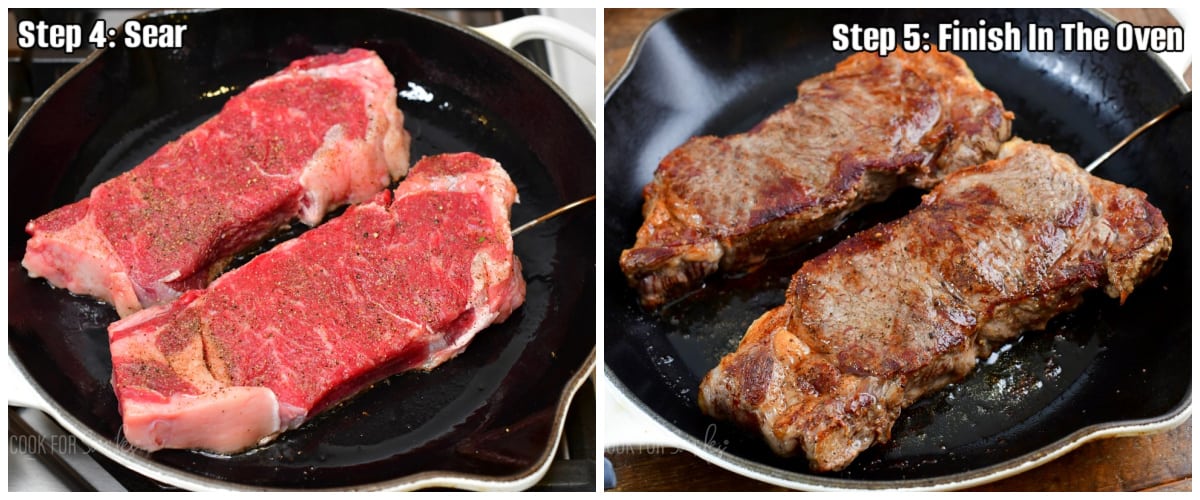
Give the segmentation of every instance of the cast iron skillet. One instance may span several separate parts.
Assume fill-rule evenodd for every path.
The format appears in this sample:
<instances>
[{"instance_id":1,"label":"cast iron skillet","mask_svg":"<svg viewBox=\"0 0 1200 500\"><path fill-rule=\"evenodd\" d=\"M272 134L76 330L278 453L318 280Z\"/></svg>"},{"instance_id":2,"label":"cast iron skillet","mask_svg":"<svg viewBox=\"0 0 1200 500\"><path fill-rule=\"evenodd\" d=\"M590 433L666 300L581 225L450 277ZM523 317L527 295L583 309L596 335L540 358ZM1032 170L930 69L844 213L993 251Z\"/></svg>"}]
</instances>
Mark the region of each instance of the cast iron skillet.
<instances>
[{"instance_id":1,"label":"cast iron skillet","mask_svg":"<svg viewBox=\"0 0 1200 500\"><path fill-rule=\"evenodd\" d=\"M1089 293L1082 308L1054 319L1045 332L1032 332L1011 343L962 382L930 396L904 411L889 443L869 449L844 471L826 474L812 473L803 458L784 459L773 455L758 437L700 414L696 389L704 374L737 345L749 324L763 312L782 303L788 279L801 263L857 231L903 215L918 203L920 193L911 189L857 215L823 239L745 276L709 279L702 291L652 313L641 309L617 264L620 251L631 246L641 221L642 190L661 158L692 135L725 135L745 131L795 97L795 87L801 80L830 70L847 55L831 49L831 26L839 22L891 27L916 22L933 34L932 24L960 19L964 25L1035 22L1046 27L1080 19L1089 25L1113 25L1112 21L1089 12L1030 10L1003 11L752 11L687 11L667 17L644 32L621 75L610 88L605 103L605 363L607 375L629 400L710 462L761 479L798 488L941 488L987 481L1057 455L1096 435L1140 431L1181 422L1190 411L1191 218L1190 111L1163 122L1099 168L1094 174L1147 191L1150 201L1163 211L1174 239L1172 255L1159 275L1143 284L1122 306L1100 293ZM983 85L997 92L1015 116L1016 136L1048 144L1086 164L1147 119L1175 103L1186 89L1151 55L1132 53L1022 53L961 53Z\"/></svg>"},{"instance_id":2,"label":"cast iron skillet","mask_svg":"<svg viewBox=\"0 0 1200 500\"><path fill-rule=\"evenodd\" d=\"M395 376L268 445L229 458L175 449L150 454L130 448L120 434L120 418L109 382L111 369L105 327L118 318L111 307L28 278L20 263L27 239L24 222L87 195L94 185L136 165L155 150L212 115L235 92L302 56L361 47L377 51L396 78L401 109L412 137L412 161L437 152L471 151L500 160L516 184L521 198L511 217L517 225L570 201L594 193L595 137L589 122L541 72L510 51L460 27L412 13L389 11L287 11L164 12L144 18L146 23L188 23L187 47L177 50L104 50L78 66L39 102L10 137L9 353L65 426L122 463L161 479L201 488L378 488L447 485L477 488L511 488L549 462L570 397L590 372L594 357L594 208L583 208L520 235L514 242L528 285L526 302L507 322L482 330L465 353L430 372ZM423 99L408 86L421 86L433 99Z\"/></svg>"}]
</instances>

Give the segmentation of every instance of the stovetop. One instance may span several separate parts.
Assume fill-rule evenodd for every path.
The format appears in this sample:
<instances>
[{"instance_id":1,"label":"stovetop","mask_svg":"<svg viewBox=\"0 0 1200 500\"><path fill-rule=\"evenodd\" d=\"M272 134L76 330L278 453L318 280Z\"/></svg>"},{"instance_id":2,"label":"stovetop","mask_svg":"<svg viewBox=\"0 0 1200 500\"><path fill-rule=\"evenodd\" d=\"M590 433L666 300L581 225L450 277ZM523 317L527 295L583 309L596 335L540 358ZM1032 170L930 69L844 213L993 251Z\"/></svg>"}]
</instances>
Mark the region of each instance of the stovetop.
<instances>
[{"instance_id":1,"label":"stovetop","mask_svg":"<svg viewBox=\"0 0 1200 500\"><path fill-rule=\"evenodd\" d=\"M9 491L170 491L178 488L158 482L127 469L95 451L63 429L48 416L38 410L9 406ZM558 451L546 475L531 489L535 491L595 491L596 421L595 388L593 381L589 379L575 397L569 410ZM9 133L39 96L72 67L86 58L90 51L82 49L70 54L53 50L14 51L10 46L9 57ZM101 18L114 25L141 12L137 10L105 9L9 9L10 19L43 19L49 22L89 24ZM485 26L536 13L536 9L474 9L464 10L434 9L423 12L454 22L471 26ZM518 45L515 50L557 81L564 81L563 75L552 75L550 60L553 56L543 41L529 41Z\"/></svg>"},{"instance_id":2,"label":"stovetop","mask_svg":"<svg viewBox=\"0 0 1200 500\"><path fill-rule=\"evenodd\" d=\"M150 479L127 469L89 447L39 410L9 406L9 491L177 491L176 487ZM572 402L557 453L546 474L530 491L595 491L595 386L590 379L579 391Z\"/></svg>"}]
</instances>

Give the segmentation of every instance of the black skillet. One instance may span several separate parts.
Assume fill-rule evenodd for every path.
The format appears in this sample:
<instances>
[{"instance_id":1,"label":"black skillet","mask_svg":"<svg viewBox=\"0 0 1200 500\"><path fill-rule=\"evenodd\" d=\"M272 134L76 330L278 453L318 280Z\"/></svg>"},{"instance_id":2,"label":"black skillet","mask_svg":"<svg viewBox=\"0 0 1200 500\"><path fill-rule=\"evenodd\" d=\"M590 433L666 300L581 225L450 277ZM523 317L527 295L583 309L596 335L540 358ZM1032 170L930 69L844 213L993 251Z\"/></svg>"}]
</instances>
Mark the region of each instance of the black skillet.
<instances>
[{"instance_id":1,"label":"black skillet","mask_svg":"<svg viewBox=\"0 0 1200 500\"><path fill-rule=\"evenodd\" d=\"M709 461L751 477L794 488L954 488L993 480L1038 465L1094 437L1152 431L1178 424L1190 416L1191 358L1191 118L1189 110L1162 122L1095 171L1096 175L1144 190L1165 215L1175 244L1163 270L1133 293L1123 306L1099 293L1090 293L1081 308L1052 320L1046 332L1032 332L1011 343L962 382L930 396L904 411L889 443L867 450L846 470L825 474L811 472L803 458L784 459L773 455L758 437L700 414L696 401L697 387L704 374L735 347L752 320L783 301L788 278L803 262L857 231L904 214L919 202L919 191L901 191L886 203L864 210L822 239L745 276L711 278L699 292L654 312L640 309L617 264L620 251L632 245L641 220L642 186L649 181L660 158L691 136L742 132L795 98L797 82L828 70L848 55L831 49L831 28L836 22L888 27L920 22L924 32L936 33L932 25L958 19L965 25L1012 23L1052 26L1079 19L1092 26L1115 24L1111 19L1091 12L1051 10L982 11L978 10L694 11L670 15L644 32L620 76L610 85L605 103L605 365L607 377L631 404L669 431L678 445ZM1018 136L1048 144L1086 164L1139 125L1176 102L1186 89L1154 56L1140 53L1060 53L961 53L981 82L999 95L1016 116L1013 129Z\"/></svg>"},{"instance_id":2,"label":"black skillet","mask_svg":"<svg viewBox=\"0 0 1200 500\"><path fill-rule=\"evenodd\" d=\"M266 446L228 458L178 449L149 453L131 449L120 435L120 418L111 388L106 326L118 317L111 307L29 279L20 264L27 238L22 227L28 220L87 195L94 185L134 166L162 145L214 114L234 92L303 56L360 47L377 51L395 77L412 142L412 161L439 152L471 151L500 160L519 188L520 202L513 211L514 226L595 191L595 141L590 123L541 72L512 52L464 28L412 13L392 11L284 11L163 12L145 17L145 24L187 23L186 47L176 50L108 49L93 55L47 92L10 136L9 355L46 402L46 408L65 427L116 461L154 478L189 488L410 488L426 486L511 489L530 485L549 462L570 397L591 371L594 358L594 208L584 207L514 238L528 284L526 303L506 322L481 331L466 352L429 373L407 373L389 379Z\"/></svg>"}]
</instances>

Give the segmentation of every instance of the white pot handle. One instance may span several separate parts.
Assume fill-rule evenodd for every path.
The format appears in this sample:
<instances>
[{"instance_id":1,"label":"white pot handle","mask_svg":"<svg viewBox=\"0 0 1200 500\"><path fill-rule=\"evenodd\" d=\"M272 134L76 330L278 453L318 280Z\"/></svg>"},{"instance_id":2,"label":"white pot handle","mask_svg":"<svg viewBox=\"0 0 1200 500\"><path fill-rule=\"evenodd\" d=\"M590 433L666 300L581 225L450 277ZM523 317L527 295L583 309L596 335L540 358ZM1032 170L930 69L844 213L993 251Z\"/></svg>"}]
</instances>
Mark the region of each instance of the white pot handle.
<instances>
[{"instance_id":1,"label":"white pot handle","mask_svg":"<svg viewBox=\"0 0 1200 500\"><path fill-rule=\"evenodd\" d=\"M542 39L556 43L577 53L595 64L596 58L595 38L591 35L580 29L560 20L541 15L533 15L523 17L490 26L473 29L501 44L511 48L522 42L533 39Z\"/></svg>"},{"instance_id":2,"label":"white pot handle","mask_svg":"<svg viewBox=\"0 0 1200 500\"><path fill-rule=\"evenodd\" d=\"M18 368L10 352L7 362L7 372L8 382L7 386L8 405L13 406L31 408L41 410L48 413L47 409L48 405L28 380L23 372Z\"/></svg>"},{"instance_id":3,"label":"white pot handle","mask_svg":"<svg viewBox=\"0 0 1200 500\"><path fill-rule=\"evenodd\" d=\"M604 417L604 450L609 453L619 453L650 448L671 448L686 449L690 448L684 441L641 412L609 381L608 376L602 376L605 396Z\"/></svg>"},{"instance_id":4,"label":"white pot handle","mask_svg":"<svg viewBox=\"0 0 1200 500\"><path fill-rule=\"evenodd\" d=\"M1191 50L1187 50L1180 52L1160 52L1156 53L1175 75L1184 80L1183 75L1191 65ZM1180 9L1168 9L1171 14L1179 23L1182 28L1186 31L1188 20L1184 10Z\"/></svg>"},{"instance_id":5,"label":"white pot handle","mask_svg":"<svg viewBox=\"0 0 1200 500\"><path fill-rule=\"evenodd\" d=\"M1157 54L1171 71L1183 81L1184 74L1191 65L1191 58L1189 53L1185 52L1158 52Z\"/></svg>"}]
</instances>

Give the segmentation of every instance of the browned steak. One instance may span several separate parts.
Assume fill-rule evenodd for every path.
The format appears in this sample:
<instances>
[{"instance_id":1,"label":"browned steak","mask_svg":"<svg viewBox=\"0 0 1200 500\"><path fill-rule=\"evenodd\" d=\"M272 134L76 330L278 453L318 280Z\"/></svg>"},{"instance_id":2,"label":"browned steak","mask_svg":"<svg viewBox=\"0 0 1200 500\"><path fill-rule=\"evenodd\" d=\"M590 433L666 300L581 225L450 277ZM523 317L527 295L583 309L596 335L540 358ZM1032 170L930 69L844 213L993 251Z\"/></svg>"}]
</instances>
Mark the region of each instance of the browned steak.
<instances>
[{"instance_id":1,"label":"browned steak","mask_svg":"<svg viewBox=\"0 0 1200 500\"><path fill-rule=\"evenodd\" d=\"M634 246L621 254L621 265L631 285L638 289L644 306L655 307L683 293L717 270L746 270L768 257L811 239L841 222L847 215L869 203L881 201L902 184L930 188L953 170L991 160L1009 135L1011 118L996 95L982 87L962 60L945 52L896 53L884 58L864 52L847 58L832 71L799 84L797 100L764 120L751 131L723 138L709 136L692 138L662 160L651 183L645 187L644 221Z\"/></svg>"},{"instance_id":2,"label":"browned steak","mask_svg":"<svg viewBox=\"0 0 1200 500\"><path fill-rule=\"evenodd\" d=\"M967 375L996 345L1025 331L1044 329L1049 318L1078 306L1084 291L1098 287L1123 300L1139 282L1156 271L1168 255L1172 241L1160 211L1147 202L1145 193L1088 175L1068 157L1043 146L1014 139L1003 147L1000 159L950 175L907 216L857 234L808 262L793 277L786 304L765 314L752 325L736 351L726 356L702 381L699 405L708 416L735 421L760 432L774 451L787 457L803 450L815 471L844 469L863 449L887 440L900 411L919 398Z\"/></svg>"}]
</instances>

